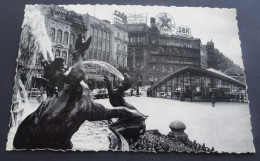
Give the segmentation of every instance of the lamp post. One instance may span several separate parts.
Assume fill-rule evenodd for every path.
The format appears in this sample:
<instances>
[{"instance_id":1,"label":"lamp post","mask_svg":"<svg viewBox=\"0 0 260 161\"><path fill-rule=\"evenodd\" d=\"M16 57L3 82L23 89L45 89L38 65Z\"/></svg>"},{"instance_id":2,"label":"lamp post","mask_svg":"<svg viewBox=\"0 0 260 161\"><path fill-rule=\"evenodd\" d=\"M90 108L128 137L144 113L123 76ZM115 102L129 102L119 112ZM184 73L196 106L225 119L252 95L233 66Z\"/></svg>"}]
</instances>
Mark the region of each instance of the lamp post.
<instances>
[{"instance_id":1,"label":"lamp post","mask_svg":"<svg viewBox=\"0 0 260 161\"><path fill-rule=\"evenodd\" d=\"M136 74L136 78L137 76L136 81L136 89L137 87L136 93L136 97L140 97L139 89L140 77L140 70L139 61L137 64L137 70L135 70ZM142 67L141 68L142 70Z\"/></svg>"}]
</instances>

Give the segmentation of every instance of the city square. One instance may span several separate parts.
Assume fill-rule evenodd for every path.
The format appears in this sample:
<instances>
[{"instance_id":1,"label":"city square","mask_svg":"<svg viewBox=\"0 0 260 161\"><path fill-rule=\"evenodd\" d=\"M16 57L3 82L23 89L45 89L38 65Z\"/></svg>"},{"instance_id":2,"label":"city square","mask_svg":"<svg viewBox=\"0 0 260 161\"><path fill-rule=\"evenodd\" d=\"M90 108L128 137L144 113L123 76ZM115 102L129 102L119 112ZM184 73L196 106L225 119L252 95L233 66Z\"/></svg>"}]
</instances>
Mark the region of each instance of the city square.
<instances>
[{"instance_id":1,"label":"city square","mask_svg":"<svg viewBox=\"0 0 260 161\"><path fill-rule=\"evenodd\" d=\"M143 113L149 116L146 121L147 130L158 129L162 133L166 135L170 132L169 124L175 120L180 120L186 124L187 128L185 131L191 140L195 140L199 143L204 143L210 147L214 147L216 151L232 152L235 146L237 152L242 153L250 149L254 152L252 141L253 137L251 133L250 122L250 115L248 105L248 103L217 102L215 108L212 107L210 102L183 102L176 100L161 98L152 98L144 96L138 97L133 96L129 97L126 97L126 100L135 106ZM30 102L30 106L24 110L24 118L36 110L39 104L36 100L32 99ZM102 104L109 108L113 108L110 104L108 99L98 99L97 102ZM94 145L93 150L97 150ZM97 144L96 147L100 148Z\"/></svg>"},{"instance_id":2,"label":"city square","mask_svg":"<svg viewBox=\"0 0 260 161\"><path fill-rule=\"evenodd\" d=\"M8 137L7 150L22 149L38 149L94 151L108 150L156 152L200 152L213 153L217 152L240 153L255 152L251 130L249 103L240 46L235 9L227 9L223 10L189 8L199 12L196 18L205 16L205 20L200 18L201 23L197 23L190 17L183 21L181 14L186 12L187 8L175 8L159 7L154 14L152 7L145 6L147 13L136 13L130 10L126 6L118 7L84 5L80 6L44 5L27 5L25 9L25 16L22 28L21 39L17 61L17 69L11 113L10 131ZM211 26L207 32L199 31L204 21L218 24L221 29ZM100 17L99 12L106 7L111 19L104 14ZM218 30L224 29L231 34L218 33ZM231 43L228 48L225 41ZM122 12L123 8L130 13ZM212 21L216 16L218 21ZM204 12L210 13L207 17Z\"/></svg>"}]
</instances>

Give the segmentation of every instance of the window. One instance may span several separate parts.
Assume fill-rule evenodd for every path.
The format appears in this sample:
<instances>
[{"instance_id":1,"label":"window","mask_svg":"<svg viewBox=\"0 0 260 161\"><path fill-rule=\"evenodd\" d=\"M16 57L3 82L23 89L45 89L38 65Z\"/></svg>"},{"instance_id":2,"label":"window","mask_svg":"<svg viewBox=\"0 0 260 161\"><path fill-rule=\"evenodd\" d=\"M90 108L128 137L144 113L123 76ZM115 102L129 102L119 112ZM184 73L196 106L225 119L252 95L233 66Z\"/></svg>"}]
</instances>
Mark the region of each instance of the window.
<instances>
[{"instance_id":1,"label":"window","mask_svg":"<svg viewBox=\"0 0 260 161\"><path fill-rule=\"evenodd\" d=\"M98 51L98 60L101 60L101 51Z\"/></svg>"},{"instance_id":2,"label":"window","mask_svg":"<svg viewBox=\"0 0 260 161\"><path fill-rule=\"evenodd\" d=\"M138 43L141 42L141 38L139 37L137 37L137 41Z\"/></svg>"},{"instance_id":3,"label":"window","mask_svg":"<svg viewBox=\"0 0 260 161\"><path fill-rule=\"evenodd\" d=\"M120 49L120 45L118 43L117 47L117 51L121 50Z\"/></svg>"},{"instance_id":4,"label":"window","mask_svg":"<svg viewBox=\"0 0 260 161\"><path fill-rule=\"evenodd\" d=\"M109 53L107 53L107 61L109 64Z\"/></svg>"},{"instance_id":5,"label":"window","mask_svg":"<svg viewBox=\"0 0 260 161\"><path fill-rule=\"evenodd\" d=\"M141 37L141 43L144 44L145 44L145 37Z\"/></svg>"},{"instance_id":6,"label":"window","mask_svg":"<svg viewBox=\"0 0 260 161\"><path fill-rule=\"evenodd\" d=\"M64 59L64 65L68 64L67 63L67 52L65 51L62 52L62 56Z\"/></svg>"},{"instance_id":7,"label":"window","mask_svg":"<svg viewBox=\"0 0 260 161\"><path fill-rule=\"evenodd\" d=\"M91 27L90 34L92 37L94 34L94 29L95 28Z\"/></svg>"},{"instance_id":8,"label":"window","mask_svg":"<svg viewBox=\"0 0 260 161\"><path fill-rule=\"evenodd\" d=\"M93 59L92 56L92 51L90 49L89 54L89 59Z\"/></svg>"},{"instance_id":9,"label":"window","mask_svg":"<svg viewBox=\"0 0 260 161\"><path fill-rule=\"evenodd\" d=\"M102 45L102 31L99 31L99 38L98 36L99 44L99 49L101 49Z\"/></svg>"},{"instance_id":10,"label":"window","mask_svg":"<svg viewBox=\"0 0 260 161\"><path fill-rule=\"evenodd\" d=\"M102 40L102 51L105 51L106 49L106 34L108 33L104 32L103 31Z\"/></svg>"},{"instance_id":11,"label":"window","mask_svg":"<svg viewBox=\"0 0 260 161\"><path fill-rule=\"evenodd\" d=\"M58 57L60 57L60 50L56 50L55 54L55 58Z\"/></svg>"},{"instance_id":12,"label":"window","mask_svg":"<svg viewBox=\"0 0 260 161\"><path fill-rule=\"evenodd\" d=\"M102 61L106 61L106 54L107 53L103 52Z\"/></svg>"},{"instance_id":13,"label":"window","mask_svg":"<svg viewBox=\"0 0 260 161\"><path fill-rule=\"evenodd\" d=\"M133 42L133 38L131 37L129 37L129 42L132 43Z\"/></svg>"},{"instance_id":14,"label":"window","mask_svg":"<svg viewBox=\"0 0 260 161\"><path fill-rule=\"evenodd\" d=\"M70 39L70 44L73 45L74 45L75 37L75 35L73 34L71 34Z\"/></svg>"},{"instance_id":15,"label":"window","mask_svg":"<svg viewBox=\"0 0 260 161\"><path fill-rule=\"evenodd\" d=\"M94 29L94 36L99 36L97 35L98 33L98 29Z\"/></svg>"},{"instance_id":16,"label":"window","mask_svg":"<svg viewBox=\"0 0 260 161\"><path fill-rule=\"evenodd\" d=\"M100 39L102 35L102 31L100 29L98 32L98 36Z\"/></svg>"},{"instance_id":17,"label":"window","mask_svg":"<svg viewBox=\"0 0 260 161\"><path fill-rule=\"evenodd\" d=\"M108 32L107 36L107 40L110 40L110 34Z\"/></svg>"},{"instance_id":18,"label":"window","mask_svg":"<svg viewBox=\"0 0 260 161\"><path fill-rule=\"evenodd\" d=\"M94 58L93 59L97 60L97 50L94 50Z\"/></svg>"},{"instance_id":19,"label":"window","mask_svg":"<svg viewBox=\"0 0 260 161\"><path fill-rule=\"evenodd\" d=\"M64 33L64 38L63 42L64 44L68 44L68 39L69 33L67 32Z\"/></svg>"},{"instance_id":20,"label":"window","mask_svg":"<svg viewBox=\"0 0 260 161\"><path fill-rule=\"evenodd\" d=\"M54 41L55 39L55 28L51 28L50 31L50 35L51 41Z\"/></svg>"},{"instance_id":21,"label":"window","mask_svg":"<svg viewBox=\"0 0 260 161\"><path fill-rule=\"evenodd\" d=\"M58 43L62 43L62 32L63 31L59 30L57 32L57 41Z\"/></svg>"}]
</instances>

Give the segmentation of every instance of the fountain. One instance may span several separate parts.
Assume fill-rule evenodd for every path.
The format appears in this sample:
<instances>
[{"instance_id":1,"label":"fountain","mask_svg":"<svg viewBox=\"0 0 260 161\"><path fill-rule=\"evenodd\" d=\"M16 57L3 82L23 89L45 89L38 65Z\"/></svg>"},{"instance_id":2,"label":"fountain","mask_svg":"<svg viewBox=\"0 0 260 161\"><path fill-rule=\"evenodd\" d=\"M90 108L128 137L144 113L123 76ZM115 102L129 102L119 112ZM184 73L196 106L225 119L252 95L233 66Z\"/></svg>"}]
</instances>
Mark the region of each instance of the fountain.
<instances>
[{"instance_id":1,"label":"fountain","mask_svg":"<svg viewBox=\"0 0 260 161\"><path fill-rule=\"evenodd\" d=\"M72 147L71 137L80 127L86 120L92 121L103 120L108 120L112 118L135 118L142 117L140 114L133 110L122 107L118 107L114 109L105 108L104 106L93 101L90 96L90 90L84 80L85 73L82 64L96 64L101 66L116 75L121 79L124 79L121 73L107 63L94 61L89 61L83 62L82 54L89 46L91 39L89 39L86 43L76 44L76 50L78 51L73 54L76 55L76 61L70 69L66 69L63 65L63 59L61 58L54 59L54 56L51 50L51 44L44 23L44 18L40 11L42 6L34 5L29 5L24 9L26 10L22 29L20 48L21 51L18 58L28 63L33 67L29 69L29 71L24 73L25 77L24 82L31 83L34 76L32 71L36 63L37 54L41 54L40 58L42 58L42 65L44 69L44 74L42 79L39 79L47 92L48 98L40 104L36 111L32 113L23 120L19 126L14 137L13 145L15 149L44 149L48 148L53 149L71 149ZM120 134L112 130L110 133L117 137L111 137L114 138L118 138L121 143L125 142L122 138Z\"/></svg>"}]
</instances>

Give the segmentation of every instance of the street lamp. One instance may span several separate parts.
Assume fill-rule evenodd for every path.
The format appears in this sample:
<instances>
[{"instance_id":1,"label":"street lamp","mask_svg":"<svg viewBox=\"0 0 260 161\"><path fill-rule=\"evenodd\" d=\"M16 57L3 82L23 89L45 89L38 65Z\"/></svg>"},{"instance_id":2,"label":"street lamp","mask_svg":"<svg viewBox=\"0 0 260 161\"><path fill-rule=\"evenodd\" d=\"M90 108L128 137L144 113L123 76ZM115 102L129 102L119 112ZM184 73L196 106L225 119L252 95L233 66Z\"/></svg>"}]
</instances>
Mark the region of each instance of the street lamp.
<instances>
[{"instance_id":1,"label":"street lamp","mask_svg":"<svg viewBox=\"0 0 260 161\"><path fill-rule=\"evenodd\" d=\"M136 77L137 77L136 81L137 81L136 85L137 89L136 93L136 97L139 97L140 95L139 90L140 76L140 70L139 61L137 64ZM142 70L142 65L141 68Z\"/></svg>"}]
</instances>

